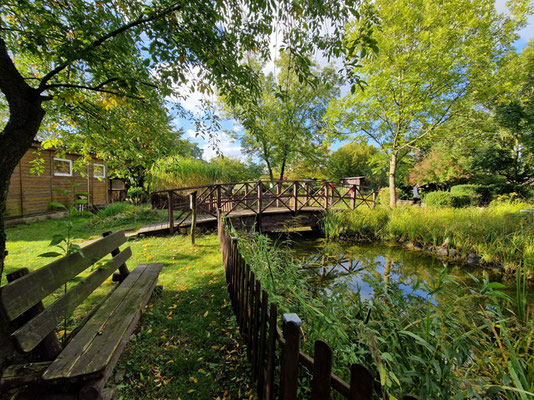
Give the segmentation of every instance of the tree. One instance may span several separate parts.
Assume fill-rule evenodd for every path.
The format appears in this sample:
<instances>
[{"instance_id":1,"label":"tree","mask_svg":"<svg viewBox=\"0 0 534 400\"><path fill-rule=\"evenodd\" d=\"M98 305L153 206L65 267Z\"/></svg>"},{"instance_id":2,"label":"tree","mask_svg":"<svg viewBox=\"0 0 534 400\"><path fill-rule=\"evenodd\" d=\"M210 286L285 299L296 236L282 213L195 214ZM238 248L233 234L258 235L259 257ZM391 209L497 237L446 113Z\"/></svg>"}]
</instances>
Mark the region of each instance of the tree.
<instances>
[{"instance_id":1,"label":"tree","mask_svg":"<svg viewBox=\"0 0 534 400\"><path fill-rule=\"evenodd\" d=\"M303 56L316 46L329 53L338 55L342 53L342 30L347 19L359 16L355 3L332 1L251 1L244 3L227 0L208 2L157 0L149 3L133 1L106 2L83 0L4 0L0 6L0 88L9 112L8 120L0 135L0 277L2 273L5 248L5 235L3 221L8 186L11 173L37 134L46 113L54 108L68 114L64 106L83 102L85 94L93 92L106 93L112 98L142 98L142 87L156 86L162 94L169 94L176 85L186 83L203 92L210 91L215 84L235 102L239 86L257 90L256 81L249 68L241 62L242 54L250 50L268 56L270 35L276 23L287 28L283 37L287 46L295 56L295 66L301 77L306 77L308 67ZM354 45L353 51L362 43L367 43L368 30L363 30L361 37ZM327 35L320 29L327 20L332 28ZM197 80L189 83L187 75L197 71Z\"/></svg>"},{"instance_id":2,"label":"tree","mask_svg":"<svg viewBox=\"0 0 534 400\"><path fill-rule=\"evenodd\" d=\"M129 186L145 188L147 182L146 175L156 160L162 157L174 155L188 157L201 158L202 150L186 139L182 139L183 131L173 128L172 118L162 98L153 89L145 92L143 102L132 99L110 99L106 95L96 94L77 105L77 111L67 116L39 134L42 139L49 139L42 144L55 145L80 154L96 153L100 159L105 161L113 175L126 180ZM59 126L69 126L69 129L58 129ZM78 159L83 162L84 158Z\"/></svg>"},{"instance_id":3,"label":"tree","mask_svg":"<svg viewBox=\"0 0 534 400\"><path fill-rule=\"evenodd\" d=\"M244 128L243 134L233 134L240 140L245 154L261 158L266 164L270 179L274 180L274 174L278 171L278 179L283 179L288 167L293 163L303 159L313 162L318 162L319 158L327 152L327 145L324 130L325 124L323 117L330 99L337 95L339 78L334 70L330 68L320 69L312 65L312 82L301 80L292 68L293 59L288 53L282 53L277 64L280 70L276 76L272 73L260 75L261 97L243 95L240 102L232 106L227 97L222 97L221 101L228 116L238 121ZM261 70L261 64L254 62L254 69Z\"/></svg>"},{"instance_id":4,"label":"tree","mask_svg":"<svg viewBox=\"0 0 534 400\"><path fill-rule=\"evenodd\" d=\"M377 148L363 141L349 143L341 147L330 155L326 164L325 173L329 180L336 180L343 177L358 176L364 176L369 179L372 185L379 184L382 179L380 175L373 172L373 159L378 151Z\"/></svg>"},{"instance_id":5,"label":"tree","mask_svg":"<svg viewBox=\"0 0 534 400\"><path fill-rule=\"evenodd\" d=\"M475 102L464 102L464 109L456 118L442 128L444 134L437 134L438 141L433 143L413 169L411 175L411 183L434 184L442 188L463 182L490 184L507 183L513 185L527 185L534 177L534 76L534 40L519 54L511 54L496 76L494 89Z\"/></svg>"},{"instance_id":6,"label":"tree","mask_svg":"<svg viewBox=\"0 0 534 400\"><path fill-rule=\"evenodd\" d=\"M516 1L512 6L512 17L496 13L493 0L455 0L440 2L429 0L377 0L373 4L382 23L375 35L380 51L359 70L367 83L364 92L354 92L341 99L332 103L328 114L332 125L339 124L346 131L365 136L378 145L389 161L390 206L394 207L396 203L396 174L399 161L419 147L438 128L455 116L469 96L486 91L494 79L494 73L513 50L512 44L517 37L515 33L524 22L529 5L528 1ZM349 38L351 31L358 32L359 24L355 23L349 27Z\"/></svg>"}]
</instances>

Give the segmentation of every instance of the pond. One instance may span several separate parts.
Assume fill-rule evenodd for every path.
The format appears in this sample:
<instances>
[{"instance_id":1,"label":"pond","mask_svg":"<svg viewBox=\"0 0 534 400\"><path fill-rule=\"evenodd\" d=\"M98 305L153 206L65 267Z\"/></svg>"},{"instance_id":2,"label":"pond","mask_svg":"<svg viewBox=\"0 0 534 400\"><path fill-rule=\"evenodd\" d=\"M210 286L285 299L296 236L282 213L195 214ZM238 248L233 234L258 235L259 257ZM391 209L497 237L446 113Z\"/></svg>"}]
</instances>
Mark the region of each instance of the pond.
<instances>
[{"instance_id":1,"label":"pond","mask_svg":"<svg viewBox=\"0 0 534 400\"><path fill-rule=\"evenodd\" d=\"M471 276L481 279L487 275L491 281L501 282L504 286L501 291L513 298L516 294L515 280L503 280L502 276L495 271L487 270L469 264L452 262L417 251L409 250L399 245L379 242L333 242L326 239L304 238L292 239L291 249L293 256L305 266L310 283L317 295L327 294L337 287L342 287L359 293L363 299L371 299L373 295L373 286L369 283L370 278L382 280L386 283L396 283L401 290L407 294L429 297L429 293L419 283L430 283L438 278L445 266L449 274L454 276L459 285L450 284L450 290L459 291L467 291L469 287L474 287L478 286ZM530 286L527 293L528 303L531 307L534 303L534 287Z\"/></svg>"}]
</instances>

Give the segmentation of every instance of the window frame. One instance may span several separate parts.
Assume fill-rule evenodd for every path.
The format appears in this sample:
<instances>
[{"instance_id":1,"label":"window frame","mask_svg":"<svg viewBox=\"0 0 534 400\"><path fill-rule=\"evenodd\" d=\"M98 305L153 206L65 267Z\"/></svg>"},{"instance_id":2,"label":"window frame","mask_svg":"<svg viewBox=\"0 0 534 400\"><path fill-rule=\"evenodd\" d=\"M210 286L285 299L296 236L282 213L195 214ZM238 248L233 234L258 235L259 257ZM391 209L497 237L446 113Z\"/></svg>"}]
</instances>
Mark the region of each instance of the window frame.
<instances>
[{"instance_id":1,"label":"window frame","mask_svg":"<svg viewBox=\"0 0 534 400\"><path fill-rule=\"evenodd\" d=\"M95 163L93 165L93 178L97 178L104 179L106 178L106 166L105 164ZM103 175L96 175L95 171L95 167L98 166L102 167Z\"/></svg>"},{"instance_id":2,"label":"window frame","mask_svg":"<svg viewBox=\"0 0 534 400\"><path fill-rule=\"evenodd\" d=\"M57 172L55 170L55 165L52 164L52 169L54 176L71 177L73 176L73 161L69 159L63 158L55 157L53 158L54 164L55 164L55 161L68 162L69 164L69 173Z\"/></svg>"}]
</instances>

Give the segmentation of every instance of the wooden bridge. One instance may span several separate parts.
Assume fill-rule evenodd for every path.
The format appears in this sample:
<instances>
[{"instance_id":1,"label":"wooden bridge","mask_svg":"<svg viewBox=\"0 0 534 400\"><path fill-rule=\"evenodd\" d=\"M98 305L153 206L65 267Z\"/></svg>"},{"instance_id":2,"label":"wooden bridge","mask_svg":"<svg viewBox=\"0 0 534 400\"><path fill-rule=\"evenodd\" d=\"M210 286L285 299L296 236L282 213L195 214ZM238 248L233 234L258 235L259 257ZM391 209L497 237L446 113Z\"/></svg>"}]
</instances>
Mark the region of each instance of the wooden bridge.
<instances>
[{"instance_id":1,"label":"wooden bridge","mask_svg":"<svg viewBox=\"0 0 534 400\"><path fill-rule=\"evenodd\" d=\"M317 227L320 217L325 210L334 209L354 209L360 206L374 207L377 192L370 188L358 185L346 185L331 182L314 180L287 180L261 181L215 184L159 191L152 193L151 201L154 209L168 209L168 221L143 227L138 233L142 234L173 233L181 228L188 228L192 226L216 226L218 213L224 214L236 228L255 226L262 231L271 231L298 226Z\"/></svg>"}]
</instances>

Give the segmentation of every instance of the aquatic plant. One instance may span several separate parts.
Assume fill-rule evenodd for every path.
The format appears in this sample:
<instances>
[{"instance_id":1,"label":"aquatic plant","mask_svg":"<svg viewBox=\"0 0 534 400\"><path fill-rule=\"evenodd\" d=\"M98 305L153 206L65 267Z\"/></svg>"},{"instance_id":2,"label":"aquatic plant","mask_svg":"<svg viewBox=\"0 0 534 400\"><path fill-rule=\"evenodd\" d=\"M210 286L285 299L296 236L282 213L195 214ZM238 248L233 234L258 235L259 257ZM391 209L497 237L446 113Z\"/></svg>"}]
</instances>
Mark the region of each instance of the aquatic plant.
<instances>
[{"instance_id":1,"label":"aquatic plant","mask_svg":"<svg viewBox=\"0 0 534 400\"><path fill-rule=\"evenodd\" d=\"M383 391L383 398L394 399L408 393L414 394L423 399L530 399L534 394L534 320L521 322L517 315L510 311L512 300L500 291L501 284L473 277L476 289L466 286L460 291L450 290L453 286L465 286L445 269L439 276L416 282L411 293L403 292L396 281L387 282L371 274L366 278L373 287L374 295L371 300L365 300L342 285L329 288L328 295L318 296L307 285L303 267L294 261L285 247L258 233L240 234L239 247L240 251L268 292L271 300L276 301L283 312L296 312L302 318L305 341L302 346L311 355L313 342L318 339L326 340L334 350L335 372L346 379L346 364L360 362L371 368ZM428 298L416 295L418 288L430 294ZM371 313L368 322L366 316L370 309Z\"/></svg>"}]
</instances>

